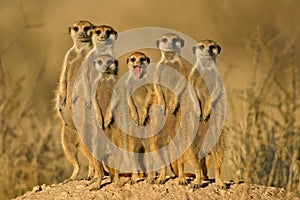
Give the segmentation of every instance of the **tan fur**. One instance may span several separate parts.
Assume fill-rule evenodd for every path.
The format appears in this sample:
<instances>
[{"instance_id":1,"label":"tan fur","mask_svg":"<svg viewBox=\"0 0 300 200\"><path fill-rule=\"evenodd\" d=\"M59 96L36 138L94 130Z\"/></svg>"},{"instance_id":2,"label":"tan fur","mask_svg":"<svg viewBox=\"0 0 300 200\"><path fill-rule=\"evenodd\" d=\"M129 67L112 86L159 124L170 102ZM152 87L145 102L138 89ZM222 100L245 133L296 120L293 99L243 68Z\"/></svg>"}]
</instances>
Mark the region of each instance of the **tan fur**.
<instances>
[{"instance_id":1,"label":"tan fur","mask_svg":"<svg viewBox=\"0 0 300 200\"><path fill-rule=\"evenodd\" d=\"M194 53L196 56L196 63L189 76L189 81L196 95L196 98L192 98L193 106L195 110L195 114L200 122L197 137L200 139L198 144L202 144L204 136L203 133L208 131L209 123L211 123L211 129L209 130L215 132L207 134L221 134L218 141L209 154L200 161L204 179L208 178L207 175L207 170L209 163L210 157L213 157L215 161L215 170L216 182L218 185L223 187L224 185L220 178L220 170L223 158L224 146L224 137L222 131L225 115L225 90L215 62L217 55L219 55L221 48L217 43L211 40L201 40L193 48ZM190 154L189 158L197 155L199 151L199 147L196 142L193 146L194 155ZM198 138L194 141L198 142Z\"/></svg>"},{"instance_id":2,"label":"tan fur","mask_svg":"<svg viewBox=\"0 0 300 200\"><path fill-rule=\"evenodd\" d=\"M215 182L218 186L223 187L225 187L225 184L222 182L221 177L221 168L224 156L225 142L225 138L224 131L221 132L223 133L221 133L218 141L209 154L205 157L201 159L201 168L203 176L203 180L208 180L208 171L212 158L214 161L214 166Z\"/></svg>"},{"instance_id":3,"label":"tan fur","mask_svg":"<svg viewBox=\"0 0 300 200\"><path fill-rule=\"evenodd\" d=\"M119 146L121 144L115 143L115 137L120 137L120 131L114 123L109 127L104 127L104 114L108 108L109 103L110 104L113 88L117 81L118 71L118 62L112 57L108 55L100 55L94 62L93 66L90 70L91 76L91 83L96 83L96 85L92 85L92 92L95 91L95 96L92 96L92 101L93 107L95 111L96 117L100 126L107 138ZM100 188L103 171L102 164L98 161L95 155L94 160L96 168L97 177L98 177L96 188ZM118 170L114 170L108 166L109 171L113 181L119 184L119 175ZM98 145L104 145L97 143L94 147L94 153L98 154L97 153ZM119 155L113 155L116 157Z\"/></svg>"},{"instance_id":4,"label":"tan fur","mask_svg":"<svg viewBox=\"0 0 300 200\"><path fill-rule=\"evenodd\" d=\"M123 123L128 131L126 138L125 139L122 135L119 139L123 141L124 148L129 152L133 152L140 153L141 148L146 148L147 152L147 147L141 138L133 136L129 134L135 133L137 126L145 126L147 123L148 111L150 107L152 100L152 94L151 85L143 85L133 92L131 89L131 84L142 83L144 82L148 64L149 64L150 60L146 55L140 52L134 52L128 57L127 61L127 65L129 69L129 74L122 84L121 88L117 89L117 94L116 98L112 100L111 104L107 107L109 108L105 116L105 127L110 126L112 122L115 115L121 115L123 114L118 112L129 112L129 119L123 119ZM136 183L139 179L138 172L138 167L137 160L133 157L127 158L129 161L133 171L130 183L132 184ZM142 68L142 72L140 77L136 77L136 75L134 71L134 67L138 67ZM125 106L128 110L121 110L125 108L124 107L124 103L129 106ZM128 95L132 93L131 97Z\"/></svg>"},{"instance_id":5,"label":"tan fur","mask_svg":"<svg viewBox=\"0 0 300 200\"><path fill-rule=\"evenodd\" d=\"M81 143L74 125L72 115L71 106L72 92L74 83L77 73L78 69L80 68L81 64L85 57L92 48L91 32L94 26L94 25L87 21L77 21L72 24L69 28L69 32L73 40L74 44L72 48L66 54L60 77L59 83L59 87L57 93L56 110L57 108L62 124L61 137L63 150L68 160L73 166L73 172L71 176L68 180L74 180L77 176L79 172L80 168L77 156L78 147L80 146L84 154L89 160L89 168L88 179L92 176L94 169L92 162L92 156L82 143Z\"/></svg>"},{"instance_id":6,"label":"tan fur","mask_svg":"<svg viewBox=\"0 0 300 200\"><path fill-rule=\"evenodd\" d=\"M95 154L97 144L93 144L97 141L93 140L94 135L94 130L89 130L96 128L95 124L91 124L94 119L91 115L93 113L92 109L94 109L92 106L92 82L91 78L95 78L95 60L100 56L105 55L113 57L113 51L114 43L117 38L117 32L111 27L106 25L94 26L92 37L93 45L92 50L88 54L82 63L80 71L76 79L76 83L73 90L72 99L72 106L77 108L76 115L77 127L80 131L80 134L83 136L82 139L85 145L91 151ZM95 172L96 184L95 190L101 187L101 178L103 174L103 168L102 163L98 162L96 158L93 158L93 161L96 173ZM81 112L77 112L80 107ZM103 127L103 121L102 124Z\"/></svg>"},{"instance_id":7,"label":"tan fur","mask_svg":"<svg viewBox=\"0 0 300 200\"><path fill-rule=\"evenodd\" d=\"M158 135L154 140L151 145L152 151L156 151L158 149L163 146L168 145L169 141L175 136L179 128L182 114L186 110L182 110L180 105L178 99L182 99L182 95L185 89L186 85L184 78L187 78L187 70L181 59L180 54L181 49L184 45L184 40L177 35L172 33L167 33L160 38L157 42L157 46L161 51L161 59L159 62L154 76L159 82L165 80L167 81L167 86L165 87L158 84L154 84L154 88L158 103L161 105L166 116L166 121L164 127ZM164 166L161 171L157 183L161 184L165 182L166 170L167 170L166 161L162 157L159 158ZM180 73L183 79L179 80L173 74L172 69ZM172 85L176 87L171 92L167 87ZM180 176L184 176L182 168L179 169ZM173 163L175 168L177 165L177 160ZM170 154L171 159L172 155ZM181 183L181 179L179 182Z\"/></svg>"},{"instance_id":8,"label":"tan fur","mask_svg":"<svg viewBox=\"0 0 300 200\"><path fill-rule=\"evenodd\" d=\"M144 126L146 125L150 107L152 103L153 92L152 85L146 84L148 85L143 85L136 90L134 92L129 98L128 103L129 112L131 117L134 121L137 126ZM146 77L147 71L147 67L150 63L150 59L143 53L139 52L133 52L127 59L127 64L130 74L127 80L126 84L126 88L130 88L130 85L133 85L140 81L144 81ZM143 145L145 149L145 153L150 151L149 146L146 139L140 139L138 135L138 137L133 137L128 134L128 152L139 152ZM138 173L133 173L131 179L131 184L137 183L139 179ZM143 164L140 162L135 160L135 158L132 158L132 161L134 169L133 171L137 171L139 164ZM139 74L135 74L134 69L135 67L139 67L142 71L139 78L136 76ZM135 125L131 126L129 123L129 132L135 131ZM141 131L139 134L148 134ZM128 90L127 93L132 92ZM148 127L147 129L143 130L148 131Z\"/></svg>"}]
</instances>

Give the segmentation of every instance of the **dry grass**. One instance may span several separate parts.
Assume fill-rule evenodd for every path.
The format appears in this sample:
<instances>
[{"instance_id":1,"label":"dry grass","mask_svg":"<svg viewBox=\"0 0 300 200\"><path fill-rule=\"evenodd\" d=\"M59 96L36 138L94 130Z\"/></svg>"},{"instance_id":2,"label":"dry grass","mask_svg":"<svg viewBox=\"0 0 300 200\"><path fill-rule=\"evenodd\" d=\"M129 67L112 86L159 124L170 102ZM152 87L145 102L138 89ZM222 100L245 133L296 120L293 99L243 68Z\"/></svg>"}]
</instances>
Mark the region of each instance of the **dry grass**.
<instances>
[{"instance_id":1,"label":"dry grass","mask_svg":"<svg viewBox=\"0 0 300 200\"><path fill-rule=\"evenodd\" d=\"M61 180L63 175L65 174L64 159L58 138L59 138L53 120L39 119L36 114L32 111L32 101L25 102L20 98L19 94L22 88L24 76L14 81L5 75L1 62L0 63L0 73L1 81L0 86L1 88L0 105L0 164L1 168L0 173L0 199L5 199L14 197L27 191L37 184L44 182L50 184Z\"/></svg>"},{"instance_id":2,"label":"dry grass","mask_svg":"<svg viewBox=\"0 0 300 200\"><path fill-rule=\"evenodd\" d=\"M85 12L78 15L82 9L82 1L72 2L72 12L65 12L72 1L60 2L22 1L3 1L3 8L1 26L3 30L0 34L0 188L0 199L6 199L18 196L38 184L59 182L70 175L71 167L65 158L60 143L60 122L51 114L45 115L53 89L58 78L63 56L71 42L67 33L67 25L81 17L97 23L106 23L114 25L120 32L132 28L146 26L162 26L180 31L198 40L208 37L220 43L224 50L220 56L221 66L238 66L240 70L234 69L228 73L229 77L228 85L241 85L240 80L249 78L247 66L253 66L251 80L245 88L231 91L227 86L227 97L229 104L227 111L230 131L227 137L229 169L224 170L235 172L231 178L257 184L285 187L290 191L300 192L299 173L300 169L299 98L297 91L299 91L299 58L295 58L299 51L296 46L299 36L293 28L298 26L298 0L282 1L255 1L243 2L232 0L230 2L189 0L185 2L161 1L157 0L149 2L119 1L115 4L109 2L104 12L99 12L99 1L90 1ZM249 33L259 24L264 27L255 31L249 40ZM46 70L38 73L41 63L46 66ZM182 15L168 15L178 10L182 10ZM252 54L253 61L248 62L248 52ZM17 79L16 74L25 74L27 79L21 76ZM172 2L171 12L165 8ZM243 51L245 43L247 39L247 52ZM1 60L7 65L3 67ZM32 74L38 74L36 79Z\"/></svg>"},{"instance_id":3,"label":"dry grass","mask_svg":"<svg viewBox=\"0 0 300 200\"><path fill-rule=\"evenodd\" d=\"M298 76L299 72L295 63L295 47L291 39L281 46L274 44L270 44L270 39L259 29L253 34L253 38L249 42L251 45L249 49L253 51L253 74L251 83L244 89L232 92L228 96L230 106L227 112L233 112L240 109L235 102L241 99L242 105L242 110L237 117L236 115L231 126L231 133L228 137L230 164L232 171L236 172L235 180L243 180L248 183L255 183L270 186L285 187L289 191L300 192L299 172L300 166L300 152L299 99L297 92L300 89ZM285 69L285 74L276 74L276 68L279 60L284 62L279 64Z\"/></svg>"}]
</instances>

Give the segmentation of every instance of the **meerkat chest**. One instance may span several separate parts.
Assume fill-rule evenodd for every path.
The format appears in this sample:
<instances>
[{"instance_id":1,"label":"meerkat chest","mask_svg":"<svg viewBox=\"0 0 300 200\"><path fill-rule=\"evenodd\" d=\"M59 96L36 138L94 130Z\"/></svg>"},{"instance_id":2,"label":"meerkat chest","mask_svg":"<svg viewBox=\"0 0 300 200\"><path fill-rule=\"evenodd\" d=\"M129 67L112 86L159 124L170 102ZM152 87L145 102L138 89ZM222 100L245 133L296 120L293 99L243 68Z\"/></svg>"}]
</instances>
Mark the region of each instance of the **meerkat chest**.
<instances>
[{"instance_id":1,"label":"meerkat chest","mask_svg":"<svg viewBox=\"0 0 300 200\"><path fill-rule=\"evenodd\" d=\"M201 75L202 75L206 85L207 85L208 88L211 93L212 91L212 90L216 89L218 81L218 78L216 72L213 70L201 70Z\"/></svg>"},{"instance_id":2,"label":"meerkat chest","mask_svg":"<svg viewBox=\"0 0 300 200\"><path fill-rule=\"evenodd\" d=\"M96 95L96 97L100 107L102 108L102 110L107 108L111 101L112 95L114 88L114 87L116 83L115 78L102 77L99 81L97 88Z\"/></svg>"},{"instance_id":3,"label":"meerkat chest","mask_svg":"<svg viewBox=\"0 0 300 200\"><path fill-rule=\"evenodd\" d=\"M138 107L148 104L148 97L150 94L147 88L147 86L143 86L141 87L140 87L136 90L134 91L132 95L132 99L133 99L136 105L141 105L139 106Z\"/></svg>"},{"instance_id":4,"label":"meerkat chest","mask_svg":"<svg viewBox=\"0 0 300 200\"><path fill-rule=\"evenodd\" d=\"M148 98L146 98L150 95L148 89L148 85L145 85L146 78L141 78L143 79L130 79L128 82L127 86L128 90L127 93L127 97L132 99L137 106L139 105L142 106L147 104ZM133 86L130 86L131 85Z\"/></svg>"}]
</instances>

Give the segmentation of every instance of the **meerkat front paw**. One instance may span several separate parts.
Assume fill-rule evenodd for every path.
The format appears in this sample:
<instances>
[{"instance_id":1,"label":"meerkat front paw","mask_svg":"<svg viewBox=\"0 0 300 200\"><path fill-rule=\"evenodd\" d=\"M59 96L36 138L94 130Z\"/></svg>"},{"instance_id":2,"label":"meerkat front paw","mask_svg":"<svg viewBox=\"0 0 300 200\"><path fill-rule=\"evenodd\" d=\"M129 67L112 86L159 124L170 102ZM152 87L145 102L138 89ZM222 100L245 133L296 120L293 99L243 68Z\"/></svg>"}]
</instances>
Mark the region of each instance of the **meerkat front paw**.
<instances>
[{"instance_id":1,"label":"meerkat front paw","mask_svg":"<svg viewBox=\"0 0 300 200\"><path fill-rule=\"evenodd\" d=\"M202 119L202 120L204 123L208 122L208 121L210 117L210 112L206 113L208 114L203 114Z\"/></svg>"},{"instance_id":2,"label":"meerkat front paw","mask_svg":"<svg viewBox=\"0 0 300 200\"><path fill-rule=\"evenodd\" d=\"M131 111L130 114L132 119L136 125L139 125L139 121L137 112L133 111Z\"/></svg>"},{"instance_id":3,"label":"meerkat front paw","mask_svg":"<svg viewBox=\"0 0 300 200\"><path fill-rule=\"evenodd\" d=\"M112 112L110 111L108 111L105 116L104 124L104 128L110 127L109 126L112 120Z\"/></svg>"},{"instance_id":4,"label":"meerkat front paw","mask_svg":"<svg viewBox=\"0 0 300 200\"><path fill-rule=\"evenodd\" d=\"M139 123L140 126L144 126L146 122L148 117L147 110L143 113L142 112Z\"/></svg>"},{"instance_id":5,"label":"meerkat front paw","mask_svg":"<svg viewBox=\"0 0 300 200\"><path fill-rule=\"evenodd\" d=\"M98 114L96 114L96 117L100 127L102 130L104 128L103 121L102 117Z\"/></svg>"},{"instance_id":6,"label":"meerkat front paw","mask_svg":"<svg viewBox=\"0 0 300 200\"><path fill-rule=\"evenodd\" d=\"M202 116L202 120L203 122L207 122L210 116L211 110L212 108L210 104L206 104L204 107L203 113Z\"/></svg>"},{"instance_id":7,"label":"meerkat front paw","mask_svg":"<svg viewBox=\"0 0 300 200\"><path fill-rule=\"evenodd\" d=\"M179 103L176 97L174 98L170 101L170 110L173 115L177 110L178 106L179 108Z\"/></svg>"},{"instance_id":8,"label":"meerkat front paw","mask_svg":"<svg viewBox=\"0 0 300 200\"><path fill-rule=\"evenodd\" d=\"M195 117L198 122L201 121L201 113L195 112L194 115L195 113Z\"/></svg>"},{"instance_id":9,"label":"meerkat front paw","mask_svg":"<svg viewBox=\"0 0 300 200\"><path fill-rule=\"evenodd\" d=\"M59 102L61 106L66 106L66 95L59 95Z\"/></svg>"}]
</instances>

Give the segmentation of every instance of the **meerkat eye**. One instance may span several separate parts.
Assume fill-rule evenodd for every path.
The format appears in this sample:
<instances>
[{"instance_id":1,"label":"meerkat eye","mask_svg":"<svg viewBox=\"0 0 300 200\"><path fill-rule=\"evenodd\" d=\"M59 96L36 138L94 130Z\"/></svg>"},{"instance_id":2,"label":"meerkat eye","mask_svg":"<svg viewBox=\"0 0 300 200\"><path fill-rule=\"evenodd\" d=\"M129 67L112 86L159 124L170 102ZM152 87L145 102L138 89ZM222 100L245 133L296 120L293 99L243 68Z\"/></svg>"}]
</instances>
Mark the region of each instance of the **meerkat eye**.
<instances>
[{"instance_id":1,"label":"meerkat eye","mask_svg":"<svg viewBox=\"0 0 300 200\"><path fill-rule=\"evenodd\" d=\"M113 63L112 60L108 60L106 64L108 65L106 66L109 66Z\"/></svg>"},{"instance_id":2,"label":"meerkat eye","mask_svg":"<svg viewBox=\"0 0 300 200\"><path fill-rule=\"evenodd\" d=\"M102 60L100 60L96 63L99 63L97 64L101 66L103 64Z\"/></svg>"},{"instance_id":3,"label":"meerkat eye","mask_svg":"<svg viewBox=\"0 0 300 200\"><path fill-rule=\"evenodd\" d=\"M200 46L199 44L199 49L202 50L206 47L202 44Z\"/></svg>"},{"instance_id":4,"label":"meerkat eye","mask_svg":"<svg viewBox=\"0 0 300 200\"><path fill-rule=\"evenodd\" d=\"M167 43L168 41L168 39L167 38L163 38L162 41L163 43Z\"/></svg>"},{"instance_id":5,"label":"meerkat eye","mask_svg":"<svg viewBox=\"0 0 300 200\"><path fill-rule=\"evenodd\" d=\"M178 42L178 38L173 38L172 41L174 43Z\"/></svg>"},{"instance_id":6,"label":"meerkat eye","mask_svg":"<svg viewBox=\"0 0 300 200\"><path fill-rule=\"evenodd\" d=\"M136 60L134 57L130 59L131 62L135 62Z\"/></svg>"},{"instance_id":7,"label":"meerkat eye","mask_svg":"<svg viewBox=\"0 0 300 200\"><path fill-rule=\"evenodd\" d=\"M142 57L141 59L140 57L140 63L143 63L146 59Z\"/></svg>"},{"instance_id":8,"label":"meerkat eye","mask_svg":"<svg viewBox=\"0 0 300 200\"><path fill-rule=\"evenodd\" d=\"M87 26L85 27L84 28L85 33L86 32L90 30L92 28Z\"/></svg>"},{"instance_id":9,"label":"meerkat eye","mask_svg":"<svg viewBox=\"0 0 300 200\"><path fill-rule=\"evenodd\" d=\"M101 33L101 30L97 30L94 32L98 35L102 34Z\"/></svg>"},{"instance_id":10,"label":"meerkat eye","mask_svg":"<svg viewBox=\"0 0 300 200\"><path fill-rule=\"evenodd\" d=\"M76 26L72 28L74 29L73 30L76 32L80 31L78 30L80 29Z\"/></svg>"},{"instance_id":11,"label":"meerkat eye","mask_svg":"<svg viewBox=\"0 0 300 200\"><path fill-rule=\"evenodd\" d=\"M110 30L106 30L105 34L106 32L106 35L111 35L112 33L112 31Z\"/></svg>"},{"instance_id":12,"label":"meerkat eye","mask_svg":"<svg viewBox=\"0 0 300 200\"><path fill-rule=\"evenodd\" d=\"M216 48L214 45L210 45L209 48L211 51Z\"/></svg>"}]
</instances>

